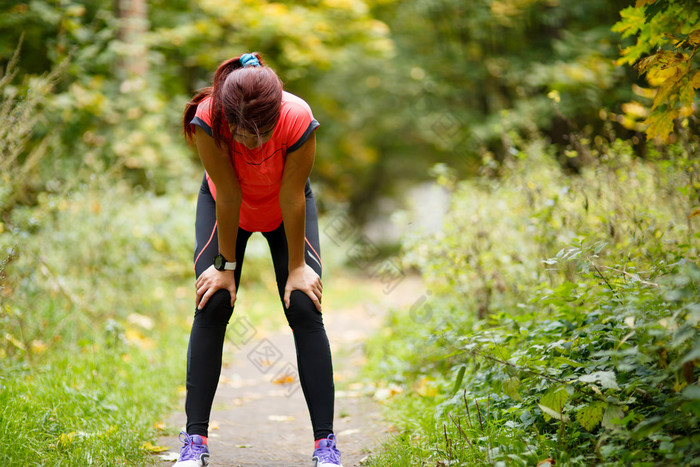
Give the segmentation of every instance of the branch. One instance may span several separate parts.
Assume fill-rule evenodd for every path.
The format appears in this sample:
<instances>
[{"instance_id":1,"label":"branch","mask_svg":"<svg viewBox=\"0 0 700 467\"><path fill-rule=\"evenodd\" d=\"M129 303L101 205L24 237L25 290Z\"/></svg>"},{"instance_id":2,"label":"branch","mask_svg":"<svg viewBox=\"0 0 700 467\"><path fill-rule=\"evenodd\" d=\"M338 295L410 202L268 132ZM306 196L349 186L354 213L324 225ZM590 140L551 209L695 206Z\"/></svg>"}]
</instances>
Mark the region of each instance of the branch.
<instances>
[{"instance_id":1,"label":"branch","mask_svg":"<svg viewBox=\"0 0 700 467\"><path fill-rule=\"evenodd\" d=\"M637 276L626 271L611 267L605 266L601 266L601 267L624 274L641 283L645 285L656 287L660 287L659 284L651 282L646 281L641 279Z\"/></svg>"}]
</instances>

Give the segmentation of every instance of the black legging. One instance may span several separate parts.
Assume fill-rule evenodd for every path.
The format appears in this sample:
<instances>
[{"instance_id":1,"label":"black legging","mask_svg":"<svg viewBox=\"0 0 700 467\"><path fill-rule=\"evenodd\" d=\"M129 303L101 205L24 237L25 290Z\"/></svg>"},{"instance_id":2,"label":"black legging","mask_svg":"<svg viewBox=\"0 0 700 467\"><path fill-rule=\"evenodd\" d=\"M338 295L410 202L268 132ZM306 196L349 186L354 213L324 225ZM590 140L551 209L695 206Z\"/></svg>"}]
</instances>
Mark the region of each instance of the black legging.
<instances>
[{"instance_id":1,"label":"black legging","mask_svg":"<svg viewBox=\"0 0 700 467\"><path fill-rule=\"evenodd\" d=\"M289 309L284 310L288 323L292 329L296 348L299 378L309 411L315 440L325 438L333 432L334 387L330 348L322 318L312 301L304 292L296 290L291 293ZM202 310L195 311L187 355L187 392L185 408L187 417L187 433L207 436L211 407L221 372L223 344L227 325L233 311L230 305L230 293L226 290L219 290L211 296ZM196 217L195 270L198 278L211 264L218 251L215 202L204 178L198 198ZM320 276L322 271L320 255L318 224L315 202L308 180L305 190L306 201L305 254L306 263ZM275 230L263 233L270 247L279 293L282 301L288 274L288 249L283 223ZM237 236L235 282L238 291L247 241L253 233L239 228Z\"/></svg>"}]
</instances>

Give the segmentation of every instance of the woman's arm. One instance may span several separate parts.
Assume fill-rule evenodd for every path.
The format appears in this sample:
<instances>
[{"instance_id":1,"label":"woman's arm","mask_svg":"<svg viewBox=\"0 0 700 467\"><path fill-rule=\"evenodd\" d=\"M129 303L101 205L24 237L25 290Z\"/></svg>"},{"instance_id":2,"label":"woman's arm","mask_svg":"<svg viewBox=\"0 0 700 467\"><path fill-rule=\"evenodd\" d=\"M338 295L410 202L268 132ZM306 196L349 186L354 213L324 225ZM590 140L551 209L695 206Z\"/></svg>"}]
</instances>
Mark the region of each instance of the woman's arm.
<instances>
[{"instance_id":1,"label":"woman's arm","mask_svg":"<svg viewBox=\"0 0 700 467\"><path fill-rule=\"evenodd\" d=\"M285 305L289 308L289 298L292 290L298 289L304 291L312 300L320 312L322 304L320 304L322 288L320 279L314 271L306 265L304 256L305 248L305 227L306 203L304 189L314 163L316 142L313 133L306 142L297 150L288 154L284 169L279 196L279 200L287 239L289 260L288 265L289 275L284 297Z\"/></svg>"},{"instance_id":2,"label":"woman's arm","mask_svg":"<svg viewBox=\"0 0 700 467\"><path fill-rule=\"evenodd\" d=\"M228 153L216 145L214 139L207 134L202 128L196 126L195 133L196 145L201 160L207 172L216 186L216 209L219 252L230 262L235 261L236 244L241 203L242 199L240 187L234 167ZM234 271L218 271L212 266L201 275L197 282L197 302L198 308L203 308L211 295L221 288L227 288L231 293L231 306L235 302L235 288Z\"/></svg>"}]
</instances>

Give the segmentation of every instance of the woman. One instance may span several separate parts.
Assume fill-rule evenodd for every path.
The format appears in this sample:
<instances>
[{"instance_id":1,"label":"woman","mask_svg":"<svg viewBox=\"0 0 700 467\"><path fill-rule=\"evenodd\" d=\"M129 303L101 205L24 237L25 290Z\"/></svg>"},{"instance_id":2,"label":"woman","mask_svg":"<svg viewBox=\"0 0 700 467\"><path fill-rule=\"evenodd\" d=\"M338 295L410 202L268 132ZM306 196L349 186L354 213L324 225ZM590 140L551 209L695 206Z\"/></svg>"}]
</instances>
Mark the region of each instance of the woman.
<instances>
[{"instance_id":1,"label":"woman","mask_svg":"<svg viewBox=\"0 0 700 467\"><path fill-rule=\"evenodd\" d=\"M205 172L197 203L195 256L196 286L196 306L187 355L186 431L179 435L184 443L176 467L208 465L207 439L210 411L220 374L224 335L236 299L247 241L253 232L262 232L270 247L279 293L295 342L300 383L309 409L315 442L312 459L315 466L341 466L333 432L334 389L330 349L321 314L322 282L317 216L314 198L308 179L315 157L315 130L319 125L305 101L282 90L282 84L273 70L263 64L260 54L248 53L222 63L216 71L212 87L204 89L187 104L183 122L186 138L195 141Z\"/></svg>"}]
</instances>

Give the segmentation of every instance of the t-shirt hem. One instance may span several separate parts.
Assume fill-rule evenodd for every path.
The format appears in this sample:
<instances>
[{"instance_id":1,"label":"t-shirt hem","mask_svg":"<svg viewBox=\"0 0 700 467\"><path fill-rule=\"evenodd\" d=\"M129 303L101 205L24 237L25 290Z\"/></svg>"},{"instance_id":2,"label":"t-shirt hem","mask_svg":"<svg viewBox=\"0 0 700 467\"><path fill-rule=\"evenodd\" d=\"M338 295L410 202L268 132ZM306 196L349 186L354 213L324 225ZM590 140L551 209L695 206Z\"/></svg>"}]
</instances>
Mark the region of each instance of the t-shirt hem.
<instances>
[{"instance_id":1,"label":"t-shirt hem","mask_svg":"<svg viewBox=\"0 0 700 467\"><path fill-rule=\"evenodd\" d=\"M287 152L288 153L292 152L300 148L309 138L315 129L316 130L320 125L317 120L313 119L309 124L306 130L302 136L295 143L288 147Z\"/></svg>"},{"instance_id":2,"label":"t-shirt hem","mask_svg":"<svg viewBox=\"0 0 700 467\"><path fill-rule=\"evenodd\" d=\"M209 125L199 117L195 116L191 121L190 123L191 125L195 125L201 127L209 136L213 138L213 132L211 126Z\"/></svg>"}]
</instances>

